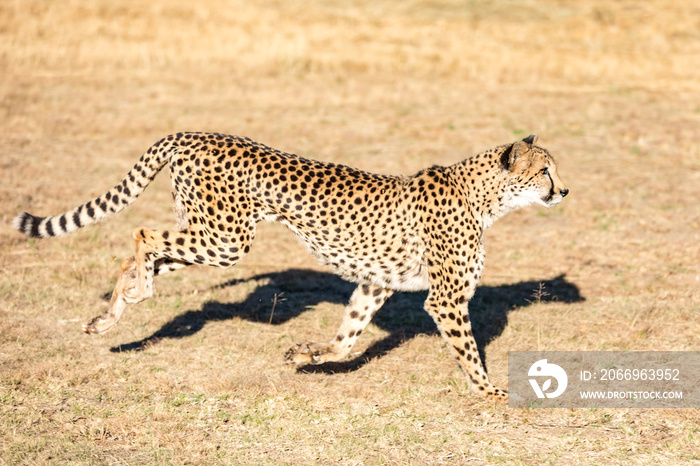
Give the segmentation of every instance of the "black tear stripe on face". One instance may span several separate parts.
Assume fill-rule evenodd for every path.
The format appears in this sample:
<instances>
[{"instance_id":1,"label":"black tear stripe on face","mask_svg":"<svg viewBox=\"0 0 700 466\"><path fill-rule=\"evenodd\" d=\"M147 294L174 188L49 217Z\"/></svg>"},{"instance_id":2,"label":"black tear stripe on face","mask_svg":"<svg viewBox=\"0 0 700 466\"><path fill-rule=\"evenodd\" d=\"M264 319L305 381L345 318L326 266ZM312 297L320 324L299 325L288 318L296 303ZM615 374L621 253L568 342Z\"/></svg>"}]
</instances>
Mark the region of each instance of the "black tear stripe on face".
<instances>
[{"instance_id":1,"label":"black tear stripe on face","mask_svg":"<svg viewBox=\"0 0 700 466\"><path fill-rule=\"evenodd\" d=\"M545 199L545 202L550 202L553 198L555 194L554 191L554 182L549 171L547 171L547 175L549 179L551 187L548 195Z\"/></svg>"}]
</instances>

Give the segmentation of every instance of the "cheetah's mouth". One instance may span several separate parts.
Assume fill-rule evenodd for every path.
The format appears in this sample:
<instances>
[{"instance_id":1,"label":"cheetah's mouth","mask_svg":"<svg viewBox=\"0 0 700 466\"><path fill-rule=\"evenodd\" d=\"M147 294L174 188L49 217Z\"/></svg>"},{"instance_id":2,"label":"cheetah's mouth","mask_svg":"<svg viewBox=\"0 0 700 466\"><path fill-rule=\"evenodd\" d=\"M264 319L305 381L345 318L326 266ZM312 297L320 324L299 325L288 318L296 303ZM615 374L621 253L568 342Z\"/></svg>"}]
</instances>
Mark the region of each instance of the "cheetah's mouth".
<instances>
[{"instance_id":1,"label":"cheetah's mouth","mask_svg":"<svg viewBox=\"0 0 700 466\"><path fill-rule=\"evenodd\" d=\"M542 200L543 204L548 207L553 207L560 203L563 199L563 196L560 194L555 194L553 190L551 190Z\"/></svg>"}]
</instances>

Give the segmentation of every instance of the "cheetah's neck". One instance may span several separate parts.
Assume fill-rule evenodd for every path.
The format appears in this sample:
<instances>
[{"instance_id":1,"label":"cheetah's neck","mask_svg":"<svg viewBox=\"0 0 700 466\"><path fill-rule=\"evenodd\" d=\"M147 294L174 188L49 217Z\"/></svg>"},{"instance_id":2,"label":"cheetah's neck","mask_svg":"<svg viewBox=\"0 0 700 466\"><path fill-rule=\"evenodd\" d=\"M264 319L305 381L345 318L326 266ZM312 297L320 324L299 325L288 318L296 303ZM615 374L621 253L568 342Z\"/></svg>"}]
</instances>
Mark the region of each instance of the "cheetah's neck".
<instances>
[{"instance_id":1,"label":"cheetah's neck","mask_svg":"<svg viewBox=\"0 0 700 466\"><path fill-rule=\"evenodd\" d=\"M471 206L476 217L481 220L481 225L483 229L490 227L496 220L512 210L507 203L507 195L508 179L507 172L501 161L501 156L508 146L502 146L497 148L478 154L451 167L452 175L462 186L468 202Z\"/></svg>"}]
</instances>

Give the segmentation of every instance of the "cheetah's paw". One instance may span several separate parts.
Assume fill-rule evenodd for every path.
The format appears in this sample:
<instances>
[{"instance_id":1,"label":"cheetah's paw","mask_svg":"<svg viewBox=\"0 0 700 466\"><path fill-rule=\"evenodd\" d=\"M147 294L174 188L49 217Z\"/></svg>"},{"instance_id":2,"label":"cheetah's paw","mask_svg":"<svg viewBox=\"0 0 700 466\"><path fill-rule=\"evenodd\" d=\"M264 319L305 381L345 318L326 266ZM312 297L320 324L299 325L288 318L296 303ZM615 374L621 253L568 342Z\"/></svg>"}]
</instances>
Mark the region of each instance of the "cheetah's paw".
<instances>
[{"instance_id":1,"label":"cheetah's paw","mask_svg":"<svg viewBox=\"0 0 700 466\"><path fill-rule=\"evenodd\" d=\"M307 341L296 345L289 349L285 354L285 359L288 363L298 365L312 364L316 365L324 363L328 360L328 355L330 352L328 344L325 344L311 341Z\"/></svg>"}]
</instances>

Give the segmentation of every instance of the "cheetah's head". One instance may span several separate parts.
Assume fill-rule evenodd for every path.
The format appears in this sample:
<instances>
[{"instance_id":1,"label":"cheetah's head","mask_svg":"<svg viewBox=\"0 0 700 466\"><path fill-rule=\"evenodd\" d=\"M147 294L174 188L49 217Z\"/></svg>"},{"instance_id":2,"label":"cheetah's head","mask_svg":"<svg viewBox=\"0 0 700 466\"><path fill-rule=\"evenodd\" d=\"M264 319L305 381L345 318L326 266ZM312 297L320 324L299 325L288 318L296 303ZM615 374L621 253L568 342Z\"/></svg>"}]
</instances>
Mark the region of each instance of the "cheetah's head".
<instances>
[{"instance_id":1,"label":"cheetah's head","mask_svg":"<svg viewBox=\"0 0 700 466\"><path fill-rule=\"evenodd\" d=\"M504 201L509 209L523 207L535 203L550 207L557 205L569 192L558 175L556 163L547 150L535 145L538 136L534 134L506 148L502 155L501 160L509 175L509 181Z\"/></svg>"}]
</instances>

